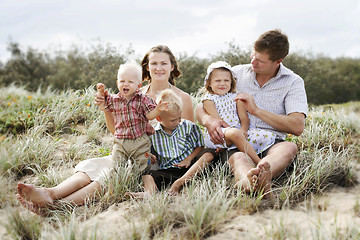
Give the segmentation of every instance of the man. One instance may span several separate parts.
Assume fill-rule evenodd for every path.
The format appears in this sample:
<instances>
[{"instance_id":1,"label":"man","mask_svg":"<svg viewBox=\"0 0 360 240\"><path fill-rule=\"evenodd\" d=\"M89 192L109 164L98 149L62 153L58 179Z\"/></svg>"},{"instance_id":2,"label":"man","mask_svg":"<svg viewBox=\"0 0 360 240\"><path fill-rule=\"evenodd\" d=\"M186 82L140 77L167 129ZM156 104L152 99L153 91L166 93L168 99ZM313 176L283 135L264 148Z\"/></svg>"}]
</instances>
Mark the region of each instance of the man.
<instances>
[{"instance_id":1,"label":"man","mask_svg":"<svg viewBox=\"0 0 360 240\"><path fill-rule=\"evenodd\" d=\"M251 160L245 153L237 151L229 151L224 154L230 166L236 182L236 186L246 191L264 191L266 197L272 197L271 188L271 179L276 177L283 173L296 156L297 150L296 144L291 142L285 142L286 132L298 136L303 132L305 124L305 119L307 111L307 100L303 79L284 66L282 62L289 52L289 44L287 36L278 30L271 30L261 35L254 44L254 50L251 56L251 64L244 65L240 65L233 67L237 80L237 92L239 93L236 99L240 99L244 104L246 109L249 113L250 121L253 127L271 131L276 134L276 143L267 150L260 154L261 161L256 165ZM222 143L224 136L219 127L226 127L226 123L207 114L201 105L196 110L196 115L199 122L208 129L211 139L214 143Z\"/></svg>"}]
</instances>

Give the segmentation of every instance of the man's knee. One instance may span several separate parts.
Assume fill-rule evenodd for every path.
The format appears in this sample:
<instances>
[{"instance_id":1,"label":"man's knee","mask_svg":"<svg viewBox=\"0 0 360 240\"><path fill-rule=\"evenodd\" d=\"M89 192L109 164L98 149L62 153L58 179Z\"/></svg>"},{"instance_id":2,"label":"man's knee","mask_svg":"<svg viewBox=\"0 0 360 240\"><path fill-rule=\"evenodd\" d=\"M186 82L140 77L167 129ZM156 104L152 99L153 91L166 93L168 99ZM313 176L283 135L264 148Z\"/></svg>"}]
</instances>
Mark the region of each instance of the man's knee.
<instances>
[{"instance_id":1,"label":"man's knee","mask_svg":"<svg viewBox=\"0 0 360 240\"><path fill-rule=\"evenodd\" d=\"M296 156L297 154L298 148L296 144L292 142L282 142L273 146L270 150L268 154L270 156L277 156L281 158L283 160L281 161L287 160L289 164L290 163L291 163Z\"/></svg>"},{"instance_id":2,"label":"man's knee","mask_svg":"<svg viewBox=\"0 0 360 240\"><path fill-rule=\"evenodd\" d=\"M286 148L287 150L287 154L289 155L289 159L291 159L291 161L295 158L298 150L298 148L296 144L292 142L286 142L287 144Z\"/></svg>"}]
</instances>

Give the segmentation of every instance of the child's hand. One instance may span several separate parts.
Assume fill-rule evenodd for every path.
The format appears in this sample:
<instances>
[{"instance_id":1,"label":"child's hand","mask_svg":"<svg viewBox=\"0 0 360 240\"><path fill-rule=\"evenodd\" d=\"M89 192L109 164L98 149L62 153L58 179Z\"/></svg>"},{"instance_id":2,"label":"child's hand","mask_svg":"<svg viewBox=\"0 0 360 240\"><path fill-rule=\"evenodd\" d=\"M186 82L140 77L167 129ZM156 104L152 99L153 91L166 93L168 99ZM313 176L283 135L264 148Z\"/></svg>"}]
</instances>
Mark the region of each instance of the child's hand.
<instances>
[{"instance_id":1,"label":"child's hand","mask_svg":"<svg viewBox=\"0 0 360 240\"><path fill-rule=\"evenodd\" d=\"M103 83L99 83L96 85L97 91L101 96L105 96L105 85Z\"/></svg>"},{"instance_id":2,"label":"child's hand","mask_svg":"<svg viewBox=\"0 0 360 240\"><path fill-rule=\"evenodd\" d=\"M97 89L97 93L95 95L95 104L98 105L99 110L101 111L105 111L105 98L108 94L107 90L105 90L105 85L101 83L99 83L96 85Z\"/></svg>"},{"instance_id":3,"label":"child's hand","mask_svg":"<svg viewBox=\"0 0 360 240\"><path fill-rule=\"evenodd\" d=\"M150 158L151 165L152 164L156 163L157 160L155 155L150 153L151 160Z\"/></svg>"},{"instance_id":4,"label":"child's hand","mask_svg":"<svg viewBox=\"0 0 360 240\"><path fill-rule=\"evenodd\" d=\"M174 166L179 167L183 167L187 168L189 167L191 163L191 159L189 158L185 158L184 160L177 164L174 164Z\"/></svg>"},{"instance_id":5,"label":"child's hand","mask_svg":"<svg viewBox=\"0 0 360 240\"><path fill-rule=\"evenodd\" d=\"M167 102L162 102L160 101L157 106L159 111L161 112L165 111L169 111L168 110L169 103Z\"/></svg>"}]
</instances>

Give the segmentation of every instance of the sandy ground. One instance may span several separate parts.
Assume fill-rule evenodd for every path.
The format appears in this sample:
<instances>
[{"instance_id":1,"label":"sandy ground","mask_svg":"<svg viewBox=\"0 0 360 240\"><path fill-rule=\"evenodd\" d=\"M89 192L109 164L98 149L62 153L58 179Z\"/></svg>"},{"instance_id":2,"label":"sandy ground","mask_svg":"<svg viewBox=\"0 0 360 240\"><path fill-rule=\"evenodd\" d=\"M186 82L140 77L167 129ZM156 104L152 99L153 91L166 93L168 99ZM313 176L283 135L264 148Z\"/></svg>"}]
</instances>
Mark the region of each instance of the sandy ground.
<instances>
[{"instance_id":1,"label":"sandy ground","mask_svg":"<svg viewBox=\"0 0 360 240\"><path fill-rule=\"evenodd\" d=\"M337 187L327 192L323 195L301 203L295 209L271 210L267 210L250 215L239 215L228 222L219 227L218 233L206 239L212 240L223 239L259 239L260 237L266 239L271 239L277 236L284 239L294 239L298 237L301 239L332 239L343 231L347 233L355 228L359 230L360 222L360 213L355 211L355 206L360 202L360 185L349 188L343 188ZM141 218L137 223L133 221L128 221L127 215L132 214L132 210L135 206L128 201L112 206L103 212L82 223L82 227L91 228L96 226L99 231L107 236L122 236L122 239L126 239L132 226L132 224L141 224ZM132 216L132 220L136 221L136 217ZM342 237L339 239L347 239Z\"/></svg>"},{"instance_id":2,"label":"sandy ground","mask_svg":"<svg viewBox=\"0 0 360 240\"><path fill-rule=\"evenodd\" d=\"M360 203L360 185L348 188L337 187L327 192L322 196L314 197L309 200L303 202L293 209L274 210L270 209L250 215L240 214L226 223L219 227L219 231L208 239L212 240L219 239L257 239L261 238L270 239L275 236L284 237L283 239L300 239L330 239L342 232L349 233L353 229L360 231L360 212L355 211L356 206ZM78 223L80 228L92 229L96 226L100 235L111 236L122 236L121 239L126 239L133 224L141 224L141 218L137 223L132 210L135 206L132 202L126 201L115 205L83 222ZM6 214L7 208L0 210L0 223L7 221ZM10 239L3 225L0 225L0 235L5 237L1 239ZM20 214L32 214L24 209L19 206ZM131 222L127 217L131 214Z\"/></svg>"},{"instance_id":3,"label":"sandy ground","mask_svg":"<svg viewBox=\"0 0 360 240\"><path fill-rule=\"evenodd\" d=\"M336 188L320 197L301 203L294 210L267 210L263 212L258 212L252 215L241 215L235 218L231 221L223 226L219 233L207 239L213 240L218 239L258 239L259 237L274 236L285 236L293 240L297 235L302 239L312 239L316 236L319 236L318 227L321 227L320 234L324 234L324 237L329 236L327 239L331 239L331 235L336 234L337 229L351 229L360 227L360 217L356 213L354 209L360 198L360 186L349 188Z\"/></svg>"}]
</instances>

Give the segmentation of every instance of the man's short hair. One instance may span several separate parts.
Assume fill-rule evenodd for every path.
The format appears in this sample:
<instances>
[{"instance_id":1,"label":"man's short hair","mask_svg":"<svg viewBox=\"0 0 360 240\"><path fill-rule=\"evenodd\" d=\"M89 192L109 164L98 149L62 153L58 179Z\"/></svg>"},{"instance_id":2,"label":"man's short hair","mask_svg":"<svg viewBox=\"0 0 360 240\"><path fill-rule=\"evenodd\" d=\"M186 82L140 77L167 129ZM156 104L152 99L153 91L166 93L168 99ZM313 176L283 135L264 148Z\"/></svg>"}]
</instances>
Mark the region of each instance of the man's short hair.
<instances>
[{"instance_id":1,"label":"man's short hair","mask_svg":"<svg viewBox=\"0 0 360 240\"><path fill-rule=\"evenodd\" d=\"M287 35L283 34L280 30L276 29L272 30L271 30L264 33L255 41L254 46L254 50L257 52L261 53L265 53L269 55L269 60L274 61L281 60L279 59L284 59L287 55L289 51L289 44Z\"/></svg>"}]
</instances>

